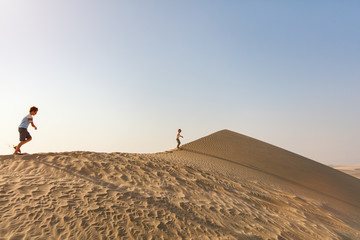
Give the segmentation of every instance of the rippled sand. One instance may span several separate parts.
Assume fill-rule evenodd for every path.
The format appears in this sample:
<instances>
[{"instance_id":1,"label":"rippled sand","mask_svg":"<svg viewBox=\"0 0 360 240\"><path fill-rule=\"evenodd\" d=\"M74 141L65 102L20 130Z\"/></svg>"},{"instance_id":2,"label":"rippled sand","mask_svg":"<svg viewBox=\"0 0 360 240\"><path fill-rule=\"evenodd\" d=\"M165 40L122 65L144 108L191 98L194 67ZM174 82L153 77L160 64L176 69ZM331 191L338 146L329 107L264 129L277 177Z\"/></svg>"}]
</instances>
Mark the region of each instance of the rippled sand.
<instances>
[{"instance_id":1,"label":"rippled sand","mask_svg":"<svg viewBox=\"0 0 360 240\"><path fill-rule=\"evenodd\" d=\"M16 156L0 156L0 239L193 239L360 239L360 180L290 152L248 137L230 131L224 130L184 146L182 150L151 154L105 153L81 152L46 153Z\"/></svg>"}]
</instances>

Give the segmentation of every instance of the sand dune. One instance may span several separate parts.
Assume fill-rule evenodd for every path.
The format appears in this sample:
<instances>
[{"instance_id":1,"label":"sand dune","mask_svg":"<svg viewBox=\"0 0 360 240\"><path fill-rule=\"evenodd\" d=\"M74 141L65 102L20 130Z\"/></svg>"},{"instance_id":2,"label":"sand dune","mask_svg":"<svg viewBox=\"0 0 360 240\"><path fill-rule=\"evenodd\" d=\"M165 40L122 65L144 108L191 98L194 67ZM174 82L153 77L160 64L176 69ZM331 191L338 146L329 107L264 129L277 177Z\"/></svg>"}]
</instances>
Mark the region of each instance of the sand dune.
<instances>
[{"instance_id":1,"label":"sand dune","mask_svg":"<svg viewBox=\"0 0 360 240\"><path fill-rule=\"evenodd\" d=\"M278 183L283 186L285 185L294 187L298 189L314 191L325 196L345 202L358 207L360 200L360 194L355 194L359 189L359 180L345 174L332 168L275 146L266 143L228 130L223 130L185 145L183 148L185 151L177 153L174 159L191 162L192 164L196 163L198 167L209 170L220 170L217 172L240 178L253 178L265 182Z\"/></svg>"},{"instance_id":2,"label":"sand dune","mask_svg":"<svg viewBox=\"0 0 360 240\"><path fill-rule=\"evenodd\" d=\"M151 154L103 153L83 152L47 153L16 156L0 156L0 239L179 239L360 239L360 180L328 167L271 145L230 131L224 130L186 145L183 150Z\"/></svg>"}]
</instances>

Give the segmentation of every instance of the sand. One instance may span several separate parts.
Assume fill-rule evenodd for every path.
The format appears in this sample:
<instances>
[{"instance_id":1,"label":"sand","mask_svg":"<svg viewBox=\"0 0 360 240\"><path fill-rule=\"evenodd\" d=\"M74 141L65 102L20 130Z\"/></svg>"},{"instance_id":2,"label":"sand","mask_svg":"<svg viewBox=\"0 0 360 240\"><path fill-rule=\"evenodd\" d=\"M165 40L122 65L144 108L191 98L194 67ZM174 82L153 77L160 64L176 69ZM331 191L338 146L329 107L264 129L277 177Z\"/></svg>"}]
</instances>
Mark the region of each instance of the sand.
<instances>
[{"instance_id":1,"label":"sand","mask_svg":"<svg viewBox=\"0 0 360 240\"><path fill-rule=\"evenodd\" d=\"M31 154L18 156L0 156L0 239L360 239L360 180L321 164L263 142L227 130L223 130L183 146L183 150L148 154L76 152Z\"/></svg>"}]
</instances>

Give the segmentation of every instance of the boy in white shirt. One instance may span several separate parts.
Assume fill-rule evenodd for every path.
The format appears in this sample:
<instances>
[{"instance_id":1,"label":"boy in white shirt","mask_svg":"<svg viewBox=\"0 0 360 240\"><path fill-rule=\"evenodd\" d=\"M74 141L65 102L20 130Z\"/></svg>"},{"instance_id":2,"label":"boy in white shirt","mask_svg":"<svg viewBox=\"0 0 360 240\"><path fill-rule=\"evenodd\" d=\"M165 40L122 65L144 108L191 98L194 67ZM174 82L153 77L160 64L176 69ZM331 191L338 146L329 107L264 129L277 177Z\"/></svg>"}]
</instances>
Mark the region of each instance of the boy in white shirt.
<instances>
[{"instance_id":1,"label":"boy in white shirt","mask_svg":"<svg viewBox=\"0 0 360 240\"><path fill-rule=\"evenodd\" d=\"M181 129L178 129L178 133L176 138L177 144L178 142L177 149L180 149L180 145L181 143L179 138L181 137L182 138L184 137L179 133L181 133Z\"/></svg>"},{"instance_id":2,"label":"boy in white shirt","mask_svg":"<svg viewBox=\"0 0 360 240\"><path fill-rule=\"evenodd\" d=\"M33 107L30 108L29 114L24 117L20 125L19 124L20 143L16 146L14 146L15 150L14 155L21 154L21 149L20 151L21 146L28 142L32 140L32 138L30 134L27 130L27 129L30 123L34 129L37 130L37 128L34 124L33 121L33 116L35 116L37 114L38 110L38 108L33 106Z\"/></svg>"}]
</instances>

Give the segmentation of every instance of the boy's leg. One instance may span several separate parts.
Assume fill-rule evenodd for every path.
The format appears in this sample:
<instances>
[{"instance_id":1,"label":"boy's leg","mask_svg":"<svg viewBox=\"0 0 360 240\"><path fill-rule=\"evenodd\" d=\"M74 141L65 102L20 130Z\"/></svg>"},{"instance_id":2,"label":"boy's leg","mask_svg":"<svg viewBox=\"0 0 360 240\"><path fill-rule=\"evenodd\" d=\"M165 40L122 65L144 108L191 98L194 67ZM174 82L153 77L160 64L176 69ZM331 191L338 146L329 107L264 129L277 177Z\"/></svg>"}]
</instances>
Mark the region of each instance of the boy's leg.
<instances>
[{"instance_id":1,"label":"boy's leg","mask_svg":"<svg viewBox=\"0 0 360 240\"><path fill-rule=\"evenodd\" d=\"M27 139L26 141L22 141L16 146L14 154L18 154L16 153L21 152L20 150L21 146L27 143L33 139L31 138Z\"/></svg>"},{"instance_id":2,"label":"boy's leg","mask_svg":"<svg viewBox=\"0 0 360 240\"><path fill-rule=\"evenodd\" d=\"M32 138L30 134L27 130L28 129L22 128L17 129L19 130L20 138L20 143L16 146L14 154L16 154L22 151L20 151L21 146L32 140Z\"/></svg>"},{"instance_id":3,"label":"boy's leg","mask_svg":"<svg viewBox=\"0 0 360 240\"><path fill-rule=\"evenodd\" d=\"M16 146L14 145L13 147L16 151L17 145ZM21 153L21 150L19 149L18 153Z\"/></svg>"},{"instance_id":4,"label":"boy's leg","mask_svg":"<svg viewBox=\"0 0 360 240\"><path fill-rule=\"evenodd\" d=\"M178 144L177 146L178 150L181 143L179 139L177 139Z\"/></svg>"}]
</instances>

